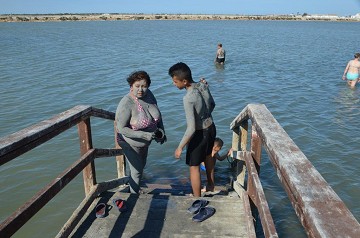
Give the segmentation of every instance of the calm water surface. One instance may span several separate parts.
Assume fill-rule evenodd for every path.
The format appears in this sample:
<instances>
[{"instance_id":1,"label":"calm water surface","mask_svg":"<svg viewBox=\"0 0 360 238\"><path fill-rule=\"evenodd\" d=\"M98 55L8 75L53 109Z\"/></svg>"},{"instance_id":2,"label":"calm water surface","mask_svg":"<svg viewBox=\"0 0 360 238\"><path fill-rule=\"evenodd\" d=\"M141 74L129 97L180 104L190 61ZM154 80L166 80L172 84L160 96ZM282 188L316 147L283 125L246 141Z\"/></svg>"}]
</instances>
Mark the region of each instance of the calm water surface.
<instances>
[{"instance_id":1,"label":"calm water surface","mask_svg":"<svg viewBox=\"0 0 360 238\"><path fill-rule=\"evenodd\" d=\"M358 42L360 23L315 22L226 21L119 21L111 22L0 23L0 138L80 104L90 105L115 112L119 100L130 90L125 79L132 71L142 69L150 74L152 81L151 88L158 100L169 140L163 146L155 143L151 146L145 174L145 182L188 182L188 169L184 161L173 160L173 153L186 127L182 98L185 92L174 87L167 73L168 67L182 60L192 68L194 78L206 77L217 105L213 115L217 126L218 136L224 140L226 149L231 146L231 132L228 125L248 103L264 103L286 131L349 208L356 218L360 220L360 189L358 172L360 168L360 125L360 89L350 90L341 79L344 68L355 52L360 51ZM75 161L79 156L77 129L73 128L55 139L0 167L1 202L0 221L4 219ZM13 237L54 237L84 196L81 174ZM264 153L261 171L261 177L271 211L280 237L306 237L271 164ZM112 122L92 118L94 147L103 148L114 147ZM98 182L116 177L116 165L113 158L96 160ZM227 63L222 69L213 64L217 42L222 42L227 52ZM216 178L218 184L227 184L231 173L228 162L217 163Z\"/></svg>"}]
</instances>

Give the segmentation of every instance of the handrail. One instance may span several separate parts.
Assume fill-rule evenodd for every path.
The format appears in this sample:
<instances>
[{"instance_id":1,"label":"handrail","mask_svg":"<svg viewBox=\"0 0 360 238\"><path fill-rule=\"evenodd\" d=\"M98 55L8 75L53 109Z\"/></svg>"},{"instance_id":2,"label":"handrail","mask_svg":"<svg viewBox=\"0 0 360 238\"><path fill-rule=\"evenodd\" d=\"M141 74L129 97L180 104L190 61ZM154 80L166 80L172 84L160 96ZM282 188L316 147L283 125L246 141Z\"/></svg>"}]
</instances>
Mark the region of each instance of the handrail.
<instances>
[{"instance_id":1,"label":"handrail","mask_svg":"<svg viewBox=\"0 0 360 238\"><path fill-rule=\"evenodd\" d=\"M284 130L268 110L264 104L248 104L232 122L229 128L234 131L233 136L233 144L232 146L235 151L247 152L247 136L249 133L247 124L250 119L251 123L251 141L250 150L255 167L259 170L260 160L261 146L264 147L275 170L291 202L294 209L306 232L309 237L357 237L360 233L360 225L344 203L333 190ZM250 197L258 209L262 209L254 198L254 194L261 192L262 188L255 184L249 184L254 178L249 178L247 189ZM272 234L267 234L266 229L269 231L268 226L262 224L266 237L273 237ZM266 223L266 216L260 212L260 218L262 223ZM240 170L238 180L242 180L244 177ZM254 171L254 166L251 166L251 171ZM237 181L242 185L244 181ZM249 172L248 177L253 175ZM244 156L240 159L244 160ZM268 211L264 211L265 215Z\"/></svg>"},{"instance_id":2,"label":"handrail","mask_svg":"<svg viewBox=\"0 0 360 238\"><path fill-rule=\"evenodd\" d=\"M115 187L125 183L127 180L124 173L124 161L122 149L118 146L114 149L108 149L92 148L92 144L90 120L91 116L115 121L115 113L89 106L80 105L72 108L53 117L5 137L0 138L0 166L27 152L60 134L73 126L78 125L80 142L81 158L69 167L45 187L33 196L30 200L25 203L4 221L0 225L0 237L10 237L18 230L70 182L81 172L83 171L85 192L86 198L83 203L83 207L77 209L83 213L89 206L97 194L102 192L111 187ZM116 155L117 163L122 163L122 166L118 166L118 170L119 179L100 183L96 183L94 159L100 157L112 157ZM61 232L63 238L70 233L80 219L79 216L74 216L64 227Z\"/></svg>"}]
</instances>

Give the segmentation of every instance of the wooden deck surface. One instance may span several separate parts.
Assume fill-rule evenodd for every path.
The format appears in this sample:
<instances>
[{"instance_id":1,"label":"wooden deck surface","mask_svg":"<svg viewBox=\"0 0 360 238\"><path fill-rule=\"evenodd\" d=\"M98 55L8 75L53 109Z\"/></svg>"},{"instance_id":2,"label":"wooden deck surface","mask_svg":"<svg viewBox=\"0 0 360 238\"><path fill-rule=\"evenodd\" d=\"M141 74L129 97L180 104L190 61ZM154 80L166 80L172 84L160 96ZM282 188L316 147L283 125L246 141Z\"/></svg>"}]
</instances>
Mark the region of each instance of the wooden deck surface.
<instances>
[{"instance_id":1,"label":"wooden deck surface","mask_svg":"<svg viewBox=\"0 0 360 238\"><path fill-rule=\"evenodd\" d=\"M234 192L229 192L222 190L217 190L220 192L202 198L209 200L209 205L215 208L216 212L213 216L202 222L192 222L193 215L186 211L196 199L188 195L188 188L174 187L162 185L149 185L142 193L138 195L126 193L119 191L109 191L104 193L94 201L80 223L72 233L71 237L163 237L255 237L255 234L249 234L249 217L244 206L243 200ZM108 207L106 214L104 218L96 218L94 210L95 206L101 202L106 203ZM120 213L112 204L113 198L120 198L126 201L128 209L126 212Z\"/></svg>"}]
</instances>

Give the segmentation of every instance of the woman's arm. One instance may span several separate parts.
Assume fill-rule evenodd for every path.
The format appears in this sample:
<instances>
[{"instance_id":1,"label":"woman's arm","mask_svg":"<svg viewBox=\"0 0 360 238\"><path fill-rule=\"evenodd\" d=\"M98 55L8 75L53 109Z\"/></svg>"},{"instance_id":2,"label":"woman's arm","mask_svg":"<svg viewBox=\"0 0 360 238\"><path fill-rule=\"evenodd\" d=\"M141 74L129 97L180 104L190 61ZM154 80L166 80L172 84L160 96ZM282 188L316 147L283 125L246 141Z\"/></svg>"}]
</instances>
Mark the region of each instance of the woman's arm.
<instances>
[{"instance_id":1,"label":"woman's arm","mask_svg":"<svg viewBox=\"0 0 360 238\"><path fill-rule=\"evenodd\" d=\"M347 79L346 78L346 74L349 68L350 64L351 61L349 61L344 71L344 73L342 77L343 80Z\"/></svg>"}]
</instances>

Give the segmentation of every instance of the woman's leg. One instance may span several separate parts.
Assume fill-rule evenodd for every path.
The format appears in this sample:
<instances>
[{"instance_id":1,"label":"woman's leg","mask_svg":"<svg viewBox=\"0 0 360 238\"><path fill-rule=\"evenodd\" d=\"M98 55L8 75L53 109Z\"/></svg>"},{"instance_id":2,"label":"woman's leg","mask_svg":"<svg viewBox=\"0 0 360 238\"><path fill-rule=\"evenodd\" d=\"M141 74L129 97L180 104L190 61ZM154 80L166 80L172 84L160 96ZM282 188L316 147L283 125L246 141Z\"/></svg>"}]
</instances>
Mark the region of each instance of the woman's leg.
<instances>
[{"instance_id":1,"label":"woman's leg","mask_svg":"<svg viewBox=\"0 0 360 238\"><path fill-rule=\"evenodd\" d=\"M126 159L127 159L130 171L130 176L129 180L130 190L131 193L139 193L140 187L140 181L142 177L144 168L146 164L146 162L148 151L148 147L131 147L129 144L120 146L123 148Z\"/></svg>"}]
</instances>

